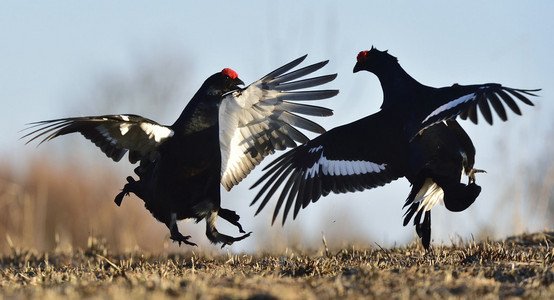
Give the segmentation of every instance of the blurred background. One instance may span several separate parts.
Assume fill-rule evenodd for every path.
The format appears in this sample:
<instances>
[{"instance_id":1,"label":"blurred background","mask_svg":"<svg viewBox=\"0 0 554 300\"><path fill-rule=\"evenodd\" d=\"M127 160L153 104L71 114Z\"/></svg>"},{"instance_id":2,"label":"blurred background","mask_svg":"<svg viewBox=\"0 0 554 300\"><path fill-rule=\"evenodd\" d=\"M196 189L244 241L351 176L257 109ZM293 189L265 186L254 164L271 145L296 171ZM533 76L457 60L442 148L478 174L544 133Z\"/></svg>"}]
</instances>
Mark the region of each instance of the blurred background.
<instances>
[{"instance_id":1,"label":"blurred background","mask_svg":"<svg viewBox=\"0 0 554 300\"><path fill-rule=\"evenodd\" d=\"M181 233L190 235L200 248L179 247L169 241L168 229L153 218L137 197L126 197L119 208L112 201L134 169L125 159L116 165L81 135L65 136L37 147L19 139L30 122L64 117L124 113L138 114L165 124L173 123L194 93L206 78L226 67L233 68L247 84L289 61L308 53L307 64L327 59L331 62L317 74L339 73L339 77L325 88L340 88L338 97L316 103L334 109L334 117L315 119L328 129L353 121L377 111L382 101L382 92L377 77L365 72L352 74L357 52L372 47L389 51L412 76L422 83L433 86L495 82L514 88L541 88L540 97L531 99L537 106L522 106L523 117L510 113L505 124L497 118L494 126L461 122L477 148L476 167L489 173L476 175L483 190L476 202L465 212L451 213L441 205L433 210L432 238L434 243L500 237L552 228L554 224L554 120L554 76L554 25L552 1L465 1L461 2L427 1L423 3L396 1L230 1L191 2L98 1L0 2L0 100L2 104L0 151L0 251L5 252L14 246L43 250L86 246L88 236L104 237L112 248L120 250L138 249L150 251L217 251L248 252L300 247L319 248L323 233L330 246L339 247L351 244L393 246L413 241L416 236L413 226L402 227L403 205L409 191L409 181L401 179L381 188L351 194L331 195L301 211L297 219L282 227L269 225L273 204L255 218L250 202L257 191L248 189L260 175L261 166L230 192L222 191L222 205L239 213L243 227L254 232L250 238L222 250L209 244L204 234L205 223L179 222ZM218 229L228 234L238 235L237 229L220 219ZM273 156L263 162L262 167L277 157Z\"/></svg>"}]
</instances>

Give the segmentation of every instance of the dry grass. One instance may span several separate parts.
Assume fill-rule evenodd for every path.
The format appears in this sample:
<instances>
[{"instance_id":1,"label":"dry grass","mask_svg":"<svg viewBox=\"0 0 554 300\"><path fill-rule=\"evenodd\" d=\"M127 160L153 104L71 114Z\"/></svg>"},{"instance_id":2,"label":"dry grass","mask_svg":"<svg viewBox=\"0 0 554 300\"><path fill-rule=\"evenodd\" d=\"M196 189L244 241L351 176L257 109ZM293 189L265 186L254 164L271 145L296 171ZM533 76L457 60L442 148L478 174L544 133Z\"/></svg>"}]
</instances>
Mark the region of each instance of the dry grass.
<instances>
[{"instance_id":1,"label":"dry grass","mask_svg":"<svg viewBox=\"0 0 554 300\"><path fill-rule=\"evenodd\" d=\"M41 251L75 247L86 248L88 235L101 236L115 249L123 251L138 247L150 251L161 251L165 249L168 233L164 225L156 221L144 207L143 202L134 196L126 197L121 207L117 207L112 200L125 183L125 176L111 170L115 166L110 161L93 169L88 164L68 162L61 164L46 160L38 160L30 162L28 169L20 170L24 174L17 176L11 173L15 168L7 166L0 166L0 253L9 253L10 246L5 237L9 236L16 245Z\"/></svg>"},{"instance_id":2,"label":"dry grass","mask_svg":"<svg viewBox=\"0 0 554 300\"><path fill-rule=\"evenodd\" d=\"M356 299L361 297L413 299L428 298L487 298L492 299L516 297L554 299L554 231L519 236L500 241L452 242L451 246L434 246L431 252L425 252L418 243L387 249L355 246L328 250L324 242L313 251L296 248L274 253L238 254L222 254L197 248L179 249L177 254L167 244L167 230L153 219L138 199L126 198L123 209L108 201L121 186L125 177L118 174L100 173L75 165L59 165L43 161L31 163L29 169L20 177L10 173L10 167L0 168L0 297L15 298L136 298L233 299L308 299L345 298ZM97 238L99 231L103 238Z\"/></svg>"},{"instance_id":3,"label":"dry grass","mask_svg":"<svg viewBox=\"0 0 554 300\"><path fill-rule=\"evenodd\" d=\"M178 297L188 299L311 299L344 298L357 299L362 297L414 299L445 298L452 297L493 299L515 297L553 299L554 295L554 231L512 237L502 241L492 241L435 247L427 254L417 243L393 249L370 248L366 249L348 248L331 253L325 250L315 253L292 252L250 255L163 254L152 254L137 252L115 253L103 242L90 237L86 249L40 253L12 247L11 254L0 257L1 266L0 291L6 297L57 298L61 296L73 298L155 298L160 299Z\"/></svg>"}]
</instances>

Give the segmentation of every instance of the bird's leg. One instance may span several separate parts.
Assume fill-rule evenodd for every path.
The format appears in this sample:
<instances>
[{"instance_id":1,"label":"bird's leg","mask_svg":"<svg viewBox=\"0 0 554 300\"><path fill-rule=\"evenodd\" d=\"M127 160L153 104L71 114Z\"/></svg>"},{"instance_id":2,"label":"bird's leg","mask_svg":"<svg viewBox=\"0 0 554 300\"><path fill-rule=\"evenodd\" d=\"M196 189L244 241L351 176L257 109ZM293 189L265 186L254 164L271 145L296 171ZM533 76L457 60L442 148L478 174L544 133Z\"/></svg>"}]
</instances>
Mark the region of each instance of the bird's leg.
<instances>
[{"instance_id":1,"label":"bird's leg","mask_svg":"<svg viewBox=\"0 0 554 300\"><path fill-rule=\"evenodd\" d=\"M187 240L191 238L190 234L189 236L184 236L179 232L178 227L176 221L176 213L171 213L171 220L169 225L167 225L169 229L171 234L170 238L175 242L178 242L180 247L182 243L186 243L185 244L193 246L198 246L194 243Z\"/></svg>"},{"instance_id":2,"label":"bird's leg","mask_svg":"<svg viewBox=\"0 0 554 300\"><path fill-rule=\"evenodd\" d=\"M219 233L216 228L216 223L218 212L216 211L210 211L206 218L206 235L210 241L214 244L222 243L222 249L226 245L232 245L235 241L239 241L244 239L248 237L252 232L247 233L239 237L234 237Z\"/></svg>"},{"instance_id":3,"label":"bird's leg","mask_svg":"<svg viewBox=\"0 0 554 300\"><path fill-rule=\"evenodd\" d=\"M226 220L230 223L238 227L240 233L245 233L240 223L238 222L240 218L240 216L234 211L222 208L220 208L218 215L222 218Z\"/></svg>"},{"instance_id":4,"label":"bird's leg","mask_svg":"<svg viewBox=\"0 0 554 300\"><path fill-rule=\"evenodd\" d=\"M476 181L475 174L478 173L486 173L486 171L485 170L477 169L472 168L469 172L468 175L468 184L475 183Z\"/></svg>"},{"instance_id":5,"label":"bird's leg","mask_svg":"<svg viewBox=\"0 0 554 300\"><path fill-rule=\"evenodd\" d=\"M128 183L126 184L125 185L121 192L115 197L114 201L118 207L119 206L120 206L122 202L124 196L129 196L130 191L131 192L134 192L133 187L134 184L136 184L136 181L130 176L128 176L127 179Z\"/></svg>"}]
</instances>

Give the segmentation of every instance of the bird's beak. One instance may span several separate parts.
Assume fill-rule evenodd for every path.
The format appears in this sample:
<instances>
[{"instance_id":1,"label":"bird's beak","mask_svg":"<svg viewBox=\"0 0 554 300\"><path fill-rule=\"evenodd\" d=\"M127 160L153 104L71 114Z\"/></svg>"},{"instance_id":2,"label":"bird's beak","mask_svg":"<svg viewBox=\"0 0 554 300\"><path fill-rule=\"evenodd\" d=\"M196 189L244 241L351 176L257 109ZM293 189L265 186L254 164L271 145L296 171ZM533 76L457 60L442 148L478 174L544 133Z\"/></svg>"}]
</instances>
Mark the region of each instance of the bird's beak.
<instances>
[{"instance_id":1,"label":"bird's beak","mask_svg":"<svg viewBox=\"0 0 554 300\"><path fill-rule=\"evenodd\" d=\"M361 70L362 70L360 64L357 62L355 66L354 65L353 73L355 73Z\"/></svg>"},{"instance_id":2,"label":"bird's beak","mask_svg":"<svg viewBox=\"0 0 554 300\"><path fill-rule=\"evenodd\" d=\"M234 84L238 86L241 85L245 86L243 85L245 85L243 81L237 77L238 78L234 79Z\"/></svg>"}]
</instances>

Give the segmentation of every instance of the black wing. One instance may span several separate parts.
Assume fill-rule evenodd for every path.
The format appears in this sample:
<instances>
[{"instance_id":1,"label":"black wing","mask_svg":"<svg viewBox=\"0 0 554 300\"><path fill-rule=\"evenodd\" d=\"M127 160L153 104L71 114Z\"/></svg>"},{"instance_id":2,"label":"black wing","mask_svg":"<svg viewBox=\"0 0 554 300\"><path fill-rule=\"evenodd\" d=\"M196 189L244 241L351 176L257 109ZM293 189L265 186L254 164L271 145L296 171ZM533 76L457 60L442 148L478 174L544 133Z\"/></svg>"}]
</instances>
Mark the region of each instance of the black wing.
<instances>
[{"instance_id":1,"label":"black wing","mask_svg":"<svg viewBox=\"0 0 554 300\"><path fill-rule=\"evenodd\" d=\"M129 159L132 164L145 157L154 158L157 153L157 146L173 135L173 130L169 127L161 125L151 120L135 115L105 115L103 116L94 116L67 118L43 121L31 123L29 129L36 128L32 131L21 138L31 138L26 142L28 143L38 138L43 138L39 144L57 137L63 135L76 132L80 133L86 138L90 140L104 152L109 157L115 161L119 161L129 149L130 150Z\"/></svg>"},{"instance_id":2,"label":"black wing","mask_svg":"<svg viewBox=\"0 0 554 300\"><path fill-rule=\"evenodd\" d=\"M398 139L395 130L385 130L383 120L381 112L346 125L335 128L306 143L284 154L272 162L265 168L266 172L252 187L253 188L266 181L261 189L252 202L251 205L262 199L256 214L262 210L280 186L284 184L283 189L277 201L272 220L273 223L284 203L283 224L294 202L294 219L301 208L305 208L310 202L315 202L322 196L327 196L330 192L341 193L360 191L384 185L405 175L403 169L397 166L405 165L401 162L406 155L398 152L409 147L396 144L405 139Z\"/></svg>"},{"instance_id":3,"label":"black wing","mask_svg":"<svg viewBox=\"0 0 554 300\"><path fill-rule=\"evenodd\" d=\"M496 83L487 83L489 84L463 86L456 84L452 86L438 89L428 99L424 99L425 103L424 105L425 109L420 110L422 113L416 117L421 121L418 128L414 128L414 134L426 128L444 120L452 119L459 115L461 119L465 119L469 118L473 123L478 124L477 110L479 110L487 122L492 125L493 121L492 112L490 107L491 105L502 121L507 121L507 115L504 103L516 114L521 115L521 111L514 98L530 106L534 105L528 98L528 96L538 96L534 93L540 91L540 89L529 90L508 88Z\"/></svg>"}]
</instances>

